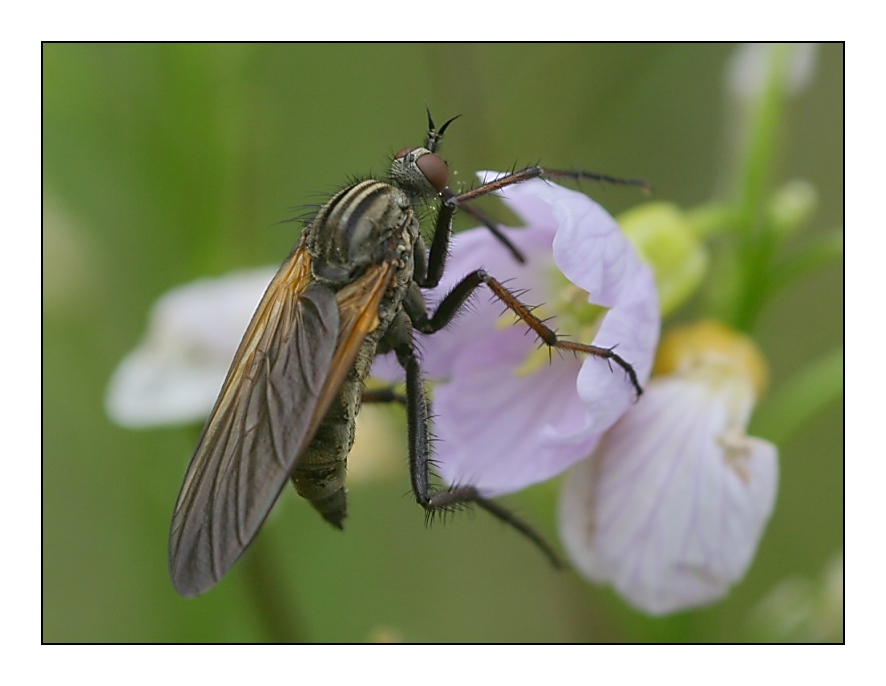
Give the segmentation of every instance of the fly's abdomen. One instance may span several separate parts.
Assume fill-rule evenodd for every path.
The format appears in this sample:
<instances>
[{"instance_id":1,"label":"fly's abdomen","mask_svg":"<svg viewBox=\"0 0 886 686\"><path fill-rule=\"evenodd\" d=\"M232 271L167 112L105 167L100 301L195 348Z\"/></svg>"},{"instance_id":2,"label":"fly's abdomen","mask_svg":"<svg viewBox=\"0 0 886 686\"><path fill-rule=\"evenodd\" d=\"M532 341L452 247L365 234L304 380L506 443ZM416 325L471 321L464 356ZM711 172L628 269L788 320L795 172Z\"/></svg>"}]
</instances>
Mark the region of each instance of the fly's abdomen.
<instances>
[{"instance_id":1,"label":"fly's abdomen","mask_svg":"<svg viewBox=\"0 0 886 686\"><path fill-rule=\"evenodd\" d=\"M346 469L346 459L324 464L304 464L297 468L293 476L296 489L301 496L308 500L315 509L330 523L337 528L343 529L343 521L347 514L347 498L345 485Z\"/></svg>"},{"instance_id":2,"label":"fly's abdomen","mask_svg":"<svg viewBox=\"0 0 886 686\"><path fill-rule=\"evenodd\" d=\"M303 497L330 523L341 530L347 513L347 493L345 485L348 455L354 443L356 419L361 404L365 378L368 373L377 346L378 332L373 332L363 343L352 368L347 375L338 393L320 424L311 442L298 462L292 477L297 492Z\"/></svg>"},{"instance_id":3,"label":"fly's abdomen","mask_svg":"<svg viewBox=\"0 0 886 686\"><path fill-rule=\"evenodd\" d=\"M319 426L313 439L298 463L292 478L297 491L303 497L330 523L341 530L347 511L347 504L345 483L347 467L347 457L354 442L356 413L359 408L362 380L352 379L350 374Z\"/></svg>"},{"instance_id":4,"label":"fly's abdomen","mask_svg":"<svg viewBox=\"0 0 886 686\"><path fill-rule=\"evenodd\" d=\"M355 184L339 193L321 209L310 229L308 248L312 257L313 276L319 283L336 291L342 321L361 321L359 335L364 336L351 367L304 453L299 457L292 475L296 489L328 522L341 529L347 510L345 481L348 455L354 442L356 416L360 408L365 379L369 372L381 338L400 309L403 296L412 280L414 263L413 247L420 228L409 199L401 189L379 181L369 180ZM383 264L389 269L386 281L364 283L361 273ZM372 309L365 309L372 293L371 288L378 283L385 289L380 298L373 301ZM350 339L344 338L337 342L337 347L346 346Z\"/></svg>"}]
</instances>

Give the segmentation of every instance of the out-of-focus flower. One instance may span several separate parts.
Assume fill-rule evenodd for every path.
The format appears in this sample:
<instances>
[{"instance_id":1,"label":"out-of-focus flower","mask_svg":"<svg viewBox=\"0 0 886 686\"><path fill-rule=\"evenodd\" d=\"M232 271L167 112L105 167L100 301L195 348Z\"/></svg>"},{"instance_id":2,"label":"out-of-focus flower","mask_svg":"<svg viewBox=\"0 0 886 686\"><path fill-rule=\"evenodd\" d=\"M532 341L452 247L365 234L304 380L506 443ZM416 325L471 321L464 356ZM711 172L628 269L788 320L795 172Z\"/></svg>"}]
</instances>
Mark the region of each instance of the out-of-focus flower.
<instances>
[{"instance_id":1,"label":"out-of-focus flower","mask_svg":"<svg viewBox=\"0 0 886 686\"><path fill-rule=\"evenodd\" d=\"M808 86L814 75L818 54L817 46L812 43L786 44L762 43L750 43L744 45L733 54L727 65L726 82L727 92L740 101L752 101L759 97L767 85L773 65L779 57L786 60L785 86L789 95L795 95Z\"/></svg>"},{"instance_id":2,"label":"out-of-focus flower","mask_svg":"<svg viewBox=\"0 0 886 686\"><path fill-rule=\"evenodd\" d=\"M123 360L112 377L106 396L106 410L111 419L122 426L132 428L201 422L209 415L238 345L266 287L276 270L264 268L233 273L220 278L199 280L171 290L157 301L151 310L148 331L141 344Z\"/></svg>"},{"instance_id":3,"label":"out-of-focus flower","mask_svg":"<svg viewBox=\"0 0 886 686\"><path fill-rule=\"evenodd\" d=\"M707 322L676 331L663 340L654 375L640 401L609 431L595 452L569 472L563 491L560 510L560 534L570 559L581 573L594 582L612 585L630 604L650 614L663 614L707 604L724 596L747 571L774 506L778 479L777 448L767 441L745 435L752 409L765 384L765 363L752 341L715 323Z\"/></svg>"},{"instance_id":4,"label":"out-of-focus flower","mask_svg":"<svg viewBox=\"0 0 886 686\"><path fill-rule=\"evenodd\" d=\"M786 184L775 192L768 205L767 211L768 219L774 233L780 238L785 238L797 232L810 218L815 212L818 202L817 193L814 187L807 182L795 180Z\"/></svg>"},{"instance_id":5,"label":"out-of-focus flower","mask_svg":"<svg viewBox=\"0 0 886 686\"><path fill-rule=\"evenodd\" d=\"M843 556L841 552L829 561L819 578L791 577L779 583L757 606L751 614L748 629L752 640L774 642L842 642L844 631L844 585Z\"/></svg>"},{"instance_id":6,"label":"out-of-focus flower","mask_svg":"<svg viewBox=\"0 0 886 686\"><path fill-rule=\"evenodd\" d=\"M435 387L435 463L442 478L450 484L469 483L490 496L516 491L555 476L591 453L602 435L635 401L635 389L619 366L598 358L557 352L551 353L509 313L502 321L502 304L481 291L470 309L443 332L418 337L426 374L443 382ZM545 303L533 312L570 340L613 348L634 367L642 385L650 374L661 322L653 275L609 214L584 194L537 179L508 188L502 195L507 205L525 220L525 228L502 230L527 258L524 265L517 264L484 227L455 235L443 282L427 298L436 302L467 274L481 267L532 304ZM390 359L375 365L373 373L393 378Z\"/></svg>"}]
</instances>

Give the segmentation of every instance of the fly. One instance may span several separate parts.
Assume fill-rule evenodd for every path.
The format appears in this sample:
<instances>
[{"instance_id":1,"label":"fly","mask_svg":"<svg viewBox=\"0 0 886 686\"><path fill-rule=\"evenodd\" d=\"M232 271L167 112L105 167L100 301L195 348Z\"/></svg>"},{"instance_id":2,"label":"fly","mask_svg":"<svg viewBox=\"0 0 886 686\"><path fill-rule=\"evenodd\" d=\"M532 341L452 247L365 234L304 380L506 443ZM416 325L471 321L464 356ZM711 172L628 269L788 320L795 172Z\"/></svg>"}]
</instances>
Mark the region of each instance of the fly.
<instances>
[{"instance_id":1,"label":"fly","mask_svg":"<svg viewBox=\"0 0 886 686\"><path fill-rule=\"evenodd\" d=\"M430 514L473 503L525 534L558 566L557 554L535 530L469 484L438 491L430 485L429 403L412 337L413 330L432 335L447 325L479 286L485 285L549 346L607 358L622 368L638 394L642 392L632 366L610 349L563 341L493 277L480 268L464 277L430 314L421 291L438 285L444 272L454 214L459 207L484 223L519 261L524 259L493 222L468 204L476 198L532 178L564 177L645 186L641 180L623 180L588 172L527 168L458 194L450 190L448 166L436 151L451 119L437 130L428 112L429 131L424 146L405 148L394 156L387 181L368 179L350 184L321 207L266 290L242 340L188 468L173 514L169 545L169 567L174 586L182 596L191 597L207 591L222 578L253 540L288 480L330 524L342 529L347 510L345 480L347 456L354 442L355 419L363 400L398 399L394 394L369 396L363 388L375 355L392 350L405 371L411 485L417 501ZM439 199L430 249L425 247L417 212L435 197Z\"/></svg>"}]
</instances>

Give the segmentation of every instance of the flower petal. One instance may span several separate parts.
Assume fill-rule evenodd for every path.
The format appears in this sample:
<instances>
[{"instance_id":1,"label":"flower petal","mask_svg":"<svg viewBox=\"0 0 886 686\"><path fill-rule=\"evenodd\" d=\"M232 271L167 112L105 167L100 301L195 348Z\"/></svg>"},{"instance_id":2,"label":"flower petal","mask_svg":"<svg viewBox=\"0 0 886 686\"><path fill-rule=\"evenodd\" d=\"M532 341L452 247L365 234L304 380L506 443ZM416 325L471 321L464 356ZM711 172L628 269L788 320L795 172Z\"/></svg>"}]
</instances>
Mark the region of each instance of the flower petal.
<instances>
[{"instance_id":1,"label":"flower petal","mask_svg":"<svg viewBox=\"0 0 886 686\"><path fill-rule=\"evenodd\" d=\"M642 385L649 378L660 329L660 310L654 278L650 268L644 264L613 218L598 204L582 193L539 180L535 180L507 188L503 194L505 203L523 216L531 215L547 227L552 221L556 231L553 243L553 258L557 267L572 283L589 293L588 302L609 309L593 342L597 346L612 348L633 366ZM635 390L618 368L598 358L587 357L577 381L579 392L587 407L586 421L582 429L572 434L555 436L547 432L547 438L564 442L586 442L591 433L602 433L618 419L634 400ZM517 276L533 272L531 264ZM548 214L542 212L540 202L548 207ZM534 225L522 231L537 230Z\"/></svg>"},{"instance_id":2,"label":"flower petal","mask_svg":"<svg viewBox=\"0 0 886 686\"><path fill-rule=\"evenodd\" d=\"M660 314L654 280L651 270L646 268L636 271L633 290L606 313L601 326L593 343L604 348L611 348L632 365L642 386L647 381L651 372L660 331ZM626 373L614 364L601 359L589 356L584 362L577 380L578 391L588 410L588 414L596 418L595 429L601 432L609 428L634 403L636 391L628 381Z\"/></svg>"},{"instance_id":3,"label":"flower petal","mask_svg":"<svg viewBox=\"0 0 886 686\"><path fill-rule=\"evenodd\" d=\"M526 220L526 225L535 228L543 227L557 232L553 244L553 257L558 268L573 283L590 294L589 302L609 308L624 300L633 289L638 273L646 268L612 216L585 194L543 180L533 180L509 187L501 193L503 201Z\"/></svg>"},{"instance_id":4,"label":"flower petal","mask_svg":"<svg viewBox=\"0 0 886 686\"><path fill-rule=\"evenodd\" d=\"M156 302L151 313L148 331L143 342L122 361L112 376L106 398L106 411L117 424L132 428L204 421L211 410L240 340L265 289L275 274L275 269L258 269L233 273L220 278L199 280L169 291Z\"/></svg>"},{"instance_id":5,"label":"flower petal","mask_svg":"<svg viewBox=\"0 0 886 686\"><path fill-rule=\"evenodd\" d=\"M620 368L603 359L552 352L550 363L529 374L517 371L539 342L523 322L501 329L502 304L482 292L450 328L432 336L417 336L417 345L424 353L424 367L428 377L449 381L437 387L434 404L437 466L448 483L471 483L490 496L514 491L554 476L589 454L601 436L634 401L635 390ZM482 267L517 293L529 289L523 299L528 305L554 300L565 282L554 277L558 239L561 252L571 256L570 269L577 285L595 283L610 306L594 341L581 341L613 348L635 367L642 383L649 375L659 331L658 300L651 271L641 262L613 219L585 195L537 179L508 188L503 195L511 208L539 222L520 229L501 229L527 256L527 264L518 264L484 227L455 236L444 282L427 299L438 299L469 271ZM576 245L559 238L562 224L568 224ZM386 374L393 374L389 361L375 364L374 375L387 363ZM595 304L601 300L593 292L587 300Z\"/></svg>"},{"instance_id":6,"label":"flower petal","mask_svg":"<svg viewBox=\"0 0 886 686\"><path fill-rule=\"evenodd\" d=\"M435 460L441 475L448 484L473 484L489 497L518 490L553 477L589 453L596 442L596 435L569 444L542 440L541 436L571 434L582 429L586 420L585 408L575 389L575 376L581 362L571 358L561 359L530 375L516 375L515 370L535 343L514 327L496 332L486 341L475 343L456 359L452 376L458 382L439 385L434 396L435 432L441 439L436 443Z\"/></svg>"},{"instance_id":7,"label":"flower petal","mask_svg":"<svg viewBox=\"0 0 886 686\"><path fill-rule=\"evenodd\" d=\"M652 379L643 398L607 433L593 457L580 463L569 472L561 500L560 527L564 547L577 568L592 581L612 584L633 606L652 614L663 614L710 603L721 597L745 574L773 508L777 484L777 450L771 443L745 435L734 419L743 414L728 405L733 395L725 395L699 380L675 376ZM752 403L753 392L744 395Z\"/></svg>"}]
</instances>

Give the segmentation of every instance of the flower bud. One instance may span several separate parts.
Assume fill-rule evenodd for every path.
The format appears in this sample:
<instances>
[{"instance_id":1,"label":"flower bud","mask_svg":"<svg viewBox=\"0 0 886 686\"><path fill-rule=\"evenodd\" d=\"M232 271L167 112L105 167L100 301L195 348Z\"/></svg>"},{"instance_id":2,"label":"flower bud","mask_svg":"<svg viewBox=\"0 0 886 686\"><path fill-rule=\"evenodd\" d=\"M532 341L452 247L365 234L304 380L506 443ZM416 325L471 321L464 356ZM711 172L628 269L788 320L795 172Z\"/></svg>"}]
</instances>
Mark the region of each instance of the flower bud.
<instances>
[{"instance_id":1,"label":"flower bud","mask_svg":"<svg viewBox=\"0 0 886 686\"><path fill-rule=\"evenodd\" d=\"M640 206L621 214L618 220L624 232L654 272L663 315L673 312L694 293L704 276L708 260L707 251L697 239L684 213L675 204L656 202Z\"/></svg>"}]
</instances>

